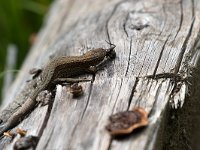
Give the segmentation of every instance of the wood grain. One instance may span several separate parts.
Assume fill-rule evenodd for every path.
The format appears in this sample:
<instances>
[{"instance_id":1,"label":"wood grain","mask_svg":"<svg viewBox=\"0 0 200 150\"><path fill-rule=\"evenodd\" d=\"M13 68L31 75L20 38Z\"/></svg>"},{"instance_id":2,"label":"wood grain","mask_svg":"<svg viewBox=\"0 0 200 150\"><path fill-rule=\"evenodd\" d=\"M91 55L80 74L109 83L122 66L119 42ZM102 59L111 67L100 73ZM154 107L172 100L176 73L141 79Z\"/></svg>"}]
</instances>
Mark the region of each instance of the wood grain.
<instances>
[{"instance_id":1,"label":"wood grain","mask_svg":"<svg viewBox=\"0 0 200 150\"><path fill-rule=\"evenodd\" d=\"M105 67L95 75L95 80L91 83L81 83L84 90L84 95L78 99L73 99L67 89L68 87L57 86L56 96L51 108L42 110L44 114L48 114L48 110L50 110L48 117L44 117L43 120L36 120L41 113L33 113L27 118L29 125L29 130L34 132L35 128L41 128L41 134L37 149L99 149L103 150L108 149L122 150L136 149L140 150L147 149L162 149L162 144L163 119L171 107L176 108L182 105L187 94L186 83L182 82L178 91L174 93L175 83L169 78L153 79L145 78L146 75L155 75L161 73L172 73L179 74L186 78L191 67L195 67L195 62L191 61L198 56L197 50L199 38L200 20L200 2L196 0L139 0L141 1L131 0L122 1L116 0L94 0L77 1L64 0L53 3L43 28L38 35L38 40L33 46L29 55L25 61L21 72L13 85L9 99L14 99L15 95L20 92L18 86L23 88L27 79L30 78L27 73L31 67L39 66L43 66L49 59L63 55L79 55L91 49L100 47L107 48L110 46L104 41L107 40L116 45L117 58L113 61L107 63ZM149 114L149 126L143 130L136 132L126 138L119 140L111 138L105 128L110 115L119 111L130 110L137 106L143 107ZM36 121L38 122L37 127L30 125ZM41 127L41 123L46 126ZM39 111L42 107L35 110Z\"/></svg>"}]
</instances>

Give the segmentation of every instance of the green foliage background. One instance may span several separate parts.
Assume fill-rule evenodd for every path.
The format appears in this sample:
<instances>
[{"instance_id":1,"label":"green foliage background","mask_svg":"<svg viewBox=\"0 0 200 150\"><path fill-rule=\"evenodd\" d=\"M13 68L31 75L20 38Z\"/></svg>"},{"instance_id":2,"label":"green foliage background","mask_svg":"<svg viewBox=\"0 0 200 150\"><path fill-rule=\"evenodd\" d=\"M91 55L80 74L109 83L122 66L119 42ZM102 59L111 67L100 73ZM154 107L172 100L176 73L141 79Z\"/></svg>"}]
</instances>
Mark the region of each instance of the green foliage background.
<instances>
[{"instance_id":1,"label":"green foliage background","mask_svg":"<svg viewBox=\"0 0 200 150\"><path fill-rule=\"evenodd\" d=\"M30 44L29 40L32 33L37 33L39 30L44 16L48 10L49 6L52 1L53 0L0 0L0 73L4 72L6 53L7 46L12 43L16 45L18 49L16 69L19 69L26 55L30 48ZM2 89L2 87L3 77L0 77L0 89ZM0 95L1 97L1 93L0 91Z\"/></svg>"}]
</instances>

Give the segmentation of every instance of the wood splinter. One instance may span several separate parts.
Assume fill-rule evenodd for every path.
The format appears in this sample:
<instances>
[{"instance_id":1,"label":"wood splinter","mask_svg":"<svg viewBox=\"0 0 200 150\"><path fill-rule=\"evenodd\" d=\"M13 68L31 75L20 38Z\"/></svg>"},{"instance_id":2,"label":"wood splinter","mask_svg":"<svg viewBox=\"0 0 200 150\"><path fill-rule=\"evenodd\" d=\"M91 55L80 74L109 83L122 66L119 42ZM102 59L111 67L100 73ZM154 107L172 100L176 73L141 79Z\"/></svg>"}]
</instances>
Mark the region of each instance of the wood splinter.
<instances>
[{"instance_id":1,"label":"wood splinter","mask_svg":"<svg viewBox=\"0 0 200 150\"><path fill-rule=\"evenodd\" d=\"M27 133L27 131L19 128L17 128L16 131L21 137L24 137Z\"/></svg>"},{"instance_id":2,"label":"wood splinter","mask_svg":"<svg viewBox=\"0 0 200 150\"><path fill-rule=\"evenodd\" d=\"M6 132L4 132L3 135L7 137L13 138L17 135L15 133L8 131Z\"/></svg>"},{"instance_id":3,"label":"wood splinter","mask_svg":"<svg viewBox=\"0 0 200 150\"><path fill-rule=\"evenodd\" d=\"M119 112L109 117L110 122L106 127L106 128L112 136L124 135L132 133L135 129L143 127L148 125L148 113L142 108L135 108L131 111L127 111Z\"/></svg>"}]
</instances>

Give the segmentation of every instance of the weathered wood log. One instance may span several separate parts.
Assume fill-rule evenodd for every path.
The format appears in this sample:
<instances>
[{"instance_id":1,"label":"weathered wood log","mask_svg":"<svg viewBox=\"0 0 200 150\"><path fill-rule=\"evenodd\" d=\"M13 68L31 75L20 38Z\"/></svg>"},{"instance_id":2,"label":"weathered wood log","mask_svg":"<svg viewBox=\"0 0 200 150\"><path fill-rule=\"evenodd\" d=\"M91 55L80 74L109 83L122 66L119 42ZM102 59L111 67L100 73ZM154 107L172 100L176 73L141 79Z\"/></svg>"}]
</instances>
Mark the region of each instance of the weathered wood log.
<instances>
[{"instance_id":1,"label":"weathered wood log","mask_svg":"<svg viewBox=\"0 0 200 150\"><path fill-rule=\"evenodd\" d=\"M28 130L28 135L35 135L41 137L36 149L102 149L121 149L125 150L134 149L162 149L164 124L165 117L168 113L169 107L177 108L183 105L187 91L187 85L185 80L188 76L189 69L195 66L198 55L197 49L199 44L200 14L200 2L196 0L170 0L166 1L162 0L145 0L139 1L133 0L121 1L117 0L107 1L106 0L84 1L63 0L54 2L51 8L45 24L25 61L17 78L12 87L11 93L7 99L17 100L16 105L20 105L25 100L14 97L18 94L27 96L33 88L28 86L25 81L29 79L28 71L33 67L38 66L42 66L53 57L57 57L63 55L80 55L90 49L102 47L107 48L110 46L104 41L106 40L116 45L117 58L113 61L109 63L100 71L95 76L94 82L90 83L81 83L84 90L84 95L77 99L72 98L66 87L57 86L56 95L52 105L47 105L43 107L37 107L18 127ZM105 126L108 122L108 117L112 114L120 111L129 110L139 106L144 108L149 114L149 123L148 127L138 132L134 132L129 136L121 140L117 140L112 138L105 129ZM7 137L1 138L1 147L7 149L11 149L15 140L13 141ZM6 115L11 113L16 110L4 110L2 115Z\"/></svg>"}]
</instances>

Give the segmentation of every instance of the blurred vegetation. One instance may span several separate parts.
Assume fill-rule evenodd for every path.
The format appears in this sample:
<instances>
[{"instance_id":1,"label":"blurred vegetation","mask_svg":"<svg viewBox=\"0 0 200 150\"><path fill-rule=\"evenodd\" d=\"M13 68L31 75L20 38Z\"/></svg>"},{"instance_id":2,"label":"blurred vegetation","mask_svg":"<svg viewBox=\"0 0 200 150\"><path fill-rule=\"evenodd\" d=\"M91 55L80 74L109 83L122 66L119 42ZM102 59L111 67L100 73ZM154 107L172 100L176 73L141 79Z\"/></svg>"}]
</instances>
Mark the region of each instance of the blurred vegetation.
<instances>
[{"instance_id":1,"label":"blurred vegetation","mask_svg":"<svg viewBox=\"0 0 200 150\"><path fill-rule=\"evenodd\" d=\"M15 44L18 50L17 57L17 62L16 67L18 67L14 69L19 69L26 55L29 50L31 45L30 40L31 35L33 35L39 31L44 16L48 10L49 6L52 1L53 0L0 0L0 54L0 74L4 71L6 55L7 53L6 51L9 44ZM2 89L2 83L3 79L4 78L0 77L0 89ZM0 91L0 95L1 97L1 93Z\"/></svg>"}]
</instances>

